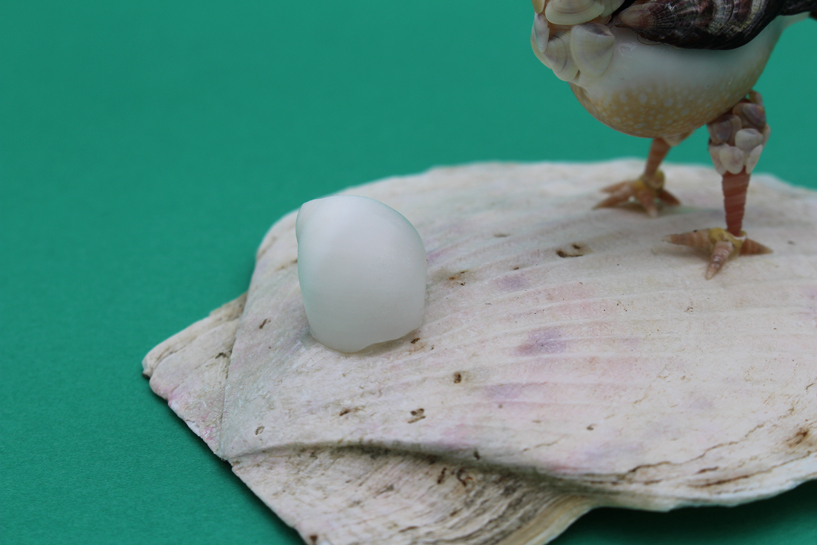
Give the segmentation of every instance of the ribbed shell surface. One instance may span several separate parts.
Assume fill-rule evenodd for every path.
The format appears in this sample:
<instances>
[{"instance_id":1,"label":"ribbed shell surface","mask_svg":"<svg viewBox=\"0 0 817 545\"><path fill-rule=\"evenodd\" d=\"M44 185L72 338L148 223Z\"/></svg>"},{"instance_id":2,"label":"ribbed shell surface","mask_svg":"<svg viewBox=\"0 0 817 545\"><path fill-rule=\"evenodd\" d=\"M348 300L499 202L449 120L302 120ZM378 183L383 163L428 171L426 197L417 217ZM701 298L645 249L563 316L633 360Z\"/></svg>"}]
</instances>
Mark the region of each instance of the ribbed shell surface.
<instances>
[{"instance_id":1,"label":"ribbed shell surface","mask_svg":"<svg viewBox=\"0 0 817 545\"><path fill-rule=\"evenodd\" d=\"M298 285L293 213L274 224L261 245L248 295L157 347L144 361L152 386L263 500L311 543L484 543L545 543L589 508L605 505L661 510L691 504L734 504L777 494L817 475L817 197L760 175L752 180L746 224L751 236L774 249L774 254L737 258L712 280L704 280L705 259L689 249L661 243L663 235L722 224L718 177L711 169L668 166L668 185L686 204L653 220L633 208L592 211L601 187L639 172L639 162L602 164L492 164L436 169L422 175L391 179L345 191L378 199L401 212L416 226L425 244L429 268L427 310L423 327L404 338L350 356L326 349L310 336Z\"/></svg>"}]
</instances>

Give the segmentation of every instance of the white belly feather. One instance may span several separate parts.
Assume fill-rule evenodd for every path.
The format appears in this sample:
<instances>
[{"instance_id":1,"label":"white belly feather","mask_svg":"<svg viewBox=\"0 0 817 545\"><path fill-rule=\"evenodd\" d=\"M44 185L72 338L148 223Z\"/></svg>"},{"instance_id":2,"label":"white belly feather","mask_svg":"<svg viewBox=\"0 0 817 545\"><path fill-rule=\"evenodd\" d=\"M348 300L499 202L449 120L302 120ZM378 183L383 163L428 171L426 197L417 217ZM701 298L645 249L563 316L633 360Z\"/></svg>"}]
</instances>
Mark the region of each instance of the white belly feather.
<instances>
[{"instance_id":1,"label":"white belly feather","mask_svg":"<svg viewBox=\"0 0 817 545\"><path fill-rule=\"evenodd\" d=\"M776 42L786 26L804 18L806 14L790 17L779 17L770 24L750 43L732 50L681 49L670 45L651 42L639 37L631 30L614 25L615 19L604 25L594 22L571 26L550 25L542 14L535 19L532 45L537 57L559 77L570 83L575 95L592 115L607 125L623 133L644 137L671 136L689 132L707 123L731 107L749 92L761 74Z\"/></svg>"}]
</instances>

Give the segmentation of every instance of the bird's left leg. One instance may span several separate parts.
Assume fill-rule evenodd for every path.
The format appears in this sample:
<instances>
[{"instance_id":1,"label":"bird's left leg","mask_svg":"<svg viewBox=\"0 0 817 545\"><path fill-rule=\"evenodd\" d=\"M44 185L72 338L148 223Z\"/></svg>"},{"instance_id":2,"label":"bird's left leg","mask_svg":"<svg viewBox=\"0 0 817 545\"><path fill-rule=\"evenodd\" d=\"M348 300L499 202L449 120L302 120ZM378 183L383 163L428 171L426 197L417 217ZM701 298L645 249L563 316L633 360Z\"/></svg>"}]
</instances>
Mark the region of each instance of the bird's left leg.
<instances>
[{"instance_id":1,"label":"bird's left leg","mask_svg":"<svg viewBox=\"0 0 817 545\"><path fill-rule=\"evenodd\" d=\"M715 168L722 177L726 229L719 228L705 229L666 237L664 241L702 249L710 253L710 260L706 275L707 280L712 278L732 256L771 253L770 249L748 238L742 228L747 190L751 174L769 137L770 132L760 94L753 91L729 111L707 125L710 135L709 150Z\"/></svg>"},{"instance_id":2,"label":"bird's left leg","mask_svg":"<svg viewBox=\"0 0 817 545\"><path fill-rule=\"evenodd\" d=\"M611 195L594 207L594 209L612 207L634 199L639 202L651 217L657 217L658 213L656 201L672 206L680 204L677 198L664 189L665 178L660 166L670 149L692 133L687 133L679 135L653 139L643 173L635 180L621 182L601 189Z\"/></svg>"}]
</instances>

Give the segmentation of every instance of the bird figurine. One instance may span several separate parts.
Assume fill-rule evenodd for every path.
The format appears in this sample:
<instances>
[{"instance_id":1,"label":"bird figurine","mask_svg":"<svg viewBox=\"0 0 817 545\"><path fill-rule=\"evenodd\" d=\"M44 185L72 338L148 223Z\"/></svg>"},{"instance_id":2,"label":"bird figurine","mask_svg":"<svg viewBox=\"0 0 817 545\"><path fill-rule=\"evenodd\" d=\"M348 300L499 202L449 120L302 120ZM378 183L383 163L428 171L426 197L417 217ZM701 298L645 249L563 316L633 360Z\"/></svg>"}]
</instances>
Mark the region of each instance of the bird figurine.
<instances>
[{"instance_id":1,"label":"bird figurine","mask_svg":"<svg viewBox=\"0 0 817 545\"><path fill-rule=\"evenodd\" d=\"M771 249L747 237L742 227L749 178L770 136L762 98L753 88L784 28L810 16L817 17L817 0L532 0L535 13L531 42L535 55L560 79L567 82L584 108L601 122L625 134L653 139L643 173L635 180L620 182L604 189L609 195L596 208L612 207L633 200L639 202L650 216L658 216L658 205L679 205L679 200L664 188L664 175L659 167L670 150L702 125L708 126L709 150L714 167L722 177L726 228L712 228L667 236L664 241L703 249L711 254L705 278L710 279L734 256L769 253Z\"/></svg>"}]
</instances>

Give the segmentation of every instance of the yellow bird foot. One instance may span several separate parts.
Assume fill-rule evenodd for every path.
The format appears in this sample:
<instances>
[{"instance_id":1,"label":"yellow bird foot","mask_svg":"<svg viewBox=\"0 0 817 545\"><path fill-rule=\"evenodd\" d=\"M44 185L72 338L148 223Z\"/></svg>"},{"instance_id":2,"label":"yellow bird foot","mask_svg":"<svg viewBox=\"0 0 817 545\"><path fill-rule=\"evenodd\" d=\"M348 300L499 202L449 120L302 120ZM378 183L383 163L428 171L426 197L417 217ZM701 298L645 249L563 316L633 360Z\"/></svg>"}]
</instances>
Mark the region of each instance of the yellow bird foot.
<instances>
[{"instance_id":1,"label":"yellow bird foot","mask_svg":"<svg viewBox=\"0 0 817 545\"><path fill-rule=\"evenodd\" d=\"M751 239L747 238L745 232L741 231L740 236L736 236L721 228L713 228L692 231L686 233L670 235L664 238L664 242L688 246L706 251L710 254L710 260L705 276L708 281L717 274L729 258L739 255L754 255L772 253L771 249Z\"/></svg>"},{"instance_id":2,"label":"yellow bird foot","mask_svg":"<svg viewBox=\"0 0 817 545\"><path fill-rule=\"evenodd\" d=\"M594 209L613 207L628 202L633 199L641 204L647 213L652 217L658 217L658 202L671 206L676 206L681 203L676 197L664 189L664 174L660 170L651 176L642 175L636 180L617 183L601 189L610 195L594 207Z\"/></svg>"}]
</instances>

